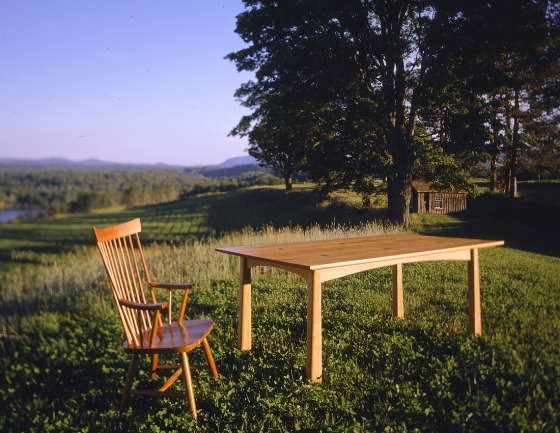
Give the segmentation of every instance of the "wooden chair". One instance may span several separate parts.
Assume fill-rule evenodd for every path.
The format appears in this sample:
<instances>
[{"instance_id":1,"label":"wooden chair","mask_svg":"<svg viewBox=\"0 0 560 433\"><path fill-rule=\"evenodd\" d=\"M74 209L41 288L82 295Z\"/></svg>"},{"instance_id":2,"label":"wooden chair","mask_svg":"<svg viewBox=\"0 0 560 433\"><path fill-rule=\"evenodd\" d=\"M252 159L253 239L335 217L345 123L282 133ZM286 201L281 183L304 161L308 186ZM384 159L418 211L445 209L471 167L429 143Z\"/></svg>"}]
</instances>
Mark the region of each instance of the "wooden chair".
<instances>
[{"instance_id":1,"label":"wooden chair","mask_svg":"<svg viewBox=\"0 0 560 433\"><path fill-rule=\"evenodd\" d=\"M125 332L126 340L123 344L124 351L132 355L121 403L121 411L127 406L130 394L136 394L161 397L184 397L188 398L193 418L197 418L196 406L191 377L191 369L208 368L215 378L218 374L207 338L214 325L212 320L191 320L183 321L189 289L194 287L194 283L180 284L168 284L151 281L138 235L141 230L140 218L107 228L93 228L94 236L106 269L119 315ZM131 390L141 354L151 355L151 378L154 379L158 370L176 370L159 390ZM190 366L187 353L202 344L208 366ZM172 322L171 311L171 293L176 290L184 290L177 320ZM179 354L180 365L158 365L159 354ZM166 392L167 390L182 374L187 393ZM168 289L168 302L157 303L154 288ZM161 312L167 308L167 324L162 321ZM149 302L146 301L144 286L149 290Z\"/></svg>"}]
</instances>

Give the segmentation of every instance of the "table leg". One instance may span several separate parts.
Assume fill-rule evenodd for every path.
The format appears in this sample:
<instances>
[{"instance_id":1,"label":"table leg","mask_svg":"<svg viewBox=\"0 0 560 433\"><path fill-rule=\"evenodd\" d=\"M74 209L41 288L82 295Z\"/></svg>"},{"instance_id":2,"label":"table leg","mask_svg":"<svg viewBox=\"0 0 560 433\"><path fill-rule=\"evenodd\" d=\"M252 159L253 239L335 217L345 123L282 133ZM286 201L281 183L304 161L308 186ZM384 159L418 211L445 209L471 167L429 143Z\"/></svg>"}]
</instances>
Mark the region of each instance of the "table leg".
<instances>
[{"instance_id":1,"label":"table leg","mask_svg":"<svg viewBox=\"0 0 560 433\"><path fill-rule=\"evenodd\" d=\"M404 306L403 287L402 264L398 263L400 264L393 265L393 273L392 277L393 289L393 315L399 318L404 319Z\"/></svg>"},{"instance_id":2,"label":"table leg","mask_svg":"<svg viewBox=\"0 0 560 433\"><path fill-rule=\"evenodd\" d=\"M251 350L251 269L248 265L248 259L244 257L241 257L240 264L240 283L239 306L238 342L240 350Z\"/></svg>"},{"instance_id":3,"label":"table leg","mask_svg":"<svg viewBox=\"0 0 560 433\"><path fill-rule=\"evenodd\" d=\"M312 271L308 277L308 307L307 330L307 347L306 370L306 378L314 382L322 382L322 316L321 283L320 276L318 271Z\"/></svg>"},{"instance_id":4,"label":"table leg","mask_svg":"<svg viewBox=\"0 0 560 433\"><path fill-rule=\"evenodd\" d=\"M471 257L468 263L468 281L469 285L468 294L468 305L469 327L469 331L471 334L478 335L482 335L481 312L479 268L478 259L478 249L473 249L471 252Z\"/></svg>"}]
</instances>

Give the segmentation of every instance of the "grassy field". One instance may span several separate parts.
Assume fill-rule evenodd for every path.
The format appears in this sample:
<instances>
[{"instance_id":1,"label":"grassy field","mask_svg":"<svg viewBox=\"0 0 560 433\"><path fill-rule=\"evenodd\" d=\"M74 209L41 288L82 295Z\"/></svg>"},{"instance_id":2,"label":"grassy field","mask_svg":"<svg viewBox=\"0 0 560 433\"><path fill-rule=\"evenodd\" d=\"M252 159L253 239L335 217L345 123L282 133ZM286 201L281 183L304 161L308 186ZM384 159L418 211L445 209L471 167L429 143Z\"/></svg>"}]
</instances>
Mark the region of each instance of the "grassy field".
<instances>
[{"instance_id":1,"label":"grassy field","mask_svg":"<svg viewBox=\"0 0 560 433\"><path fill-rule=\"evenodd\" d=\"M78 214L58 219L31 220L13 224L0 224L0 265L20 256L20 252L55 253L71 250L74 246L93 245L91 226L103 227L138 217L142 218L143 228L143 240L147 242L158 241L182 241L192 238L218 235L247 227L258 229L265 225L280 227L289 226L299 226L306 227L317 224L323 227L334 222L354 224L382 217L380 210L364 211L358 208L358 198L337 194L329 204L320 203L311 186L297 185L291 194L279 187L269 187L251 188L223 193L204 195L181 201L162 205L128 209L112 209L83 214Z\"/></svg>"},{"instance_id":2,"label":"grassy field","mask_svg":"<svg viewBox=\"0 0 560 433\"><path fill-rule=\"evenodd\" d=\"M277 227L295 226L308 227L315 224L324 227L331 224L357 225L365 221L380 220L384 217L383 209L362 210L358 198L342 194L336 195L330 203L321 203L310 185L296 185L293 192L287 193L280 187L258 187L223 193L205 195L163 205L128 209L112 209L48 220L30 220L15 224L0 224L0 267L13 259L21 251L55 253L71 250L74 246L93 245L91 226L101 227L138 217L142 218L144 230L143 237L146 242L159 241L183 241L190 238L218 235L247 227L258 229L266 225ZM483 238L488 239L504 239L511 247L560 257L560 230L554 230L560 218L560 182L520 182L520 199L510 200L498 195L485 194L470 200L468 210L462 214L448 215L412 215L412 231L420 233ZM486 185L480 184L483 191Z\"/></svg>"},{"instance_id":3,"label":"grassy field","mask_svg":"<svg viewBox=\"0 0 560 433\"><path fill-rule=\"evenodd\" d=\"M253 313L254 347L250 354L236 350L238 259L213 251L219 246L277 242L383 233L393 228L364 221L379 217L381 212L360 210L354 198L341 196L329 204L319 202L310 190L297 190L289 195L278 189L253 189L201 197L162 206L80 215L57 220L34 221L0 226L0 250L6 262L0 278L0 431L133 431L266 432L317 431L560 432L560 256L558 245L560 182L521 184L521 198L512 203L495 196L483 196L469 204L469 211L459 216L415 215L412 229L416 232L505 239L507 247L482 250L480 256L484 336L474 338L467 333L466 264L461 262L409 264L404 267L405 321L391 316L390 269L379 269L325 283L323 297L323 385L305 382L306 282L290 273L264 268L254 273ZM143 219L143 238L149 245L147 256L155 278L172 282L195 280L200 288L192 293L189 317L211 317L216 323L211 342L222 380L216 384L206 372L194 372L195 392L199 409L199 423L194 423L184 400L134 398L126 413L117 411L128 361L121 348L122 334L97 251L92 247L91 225L103 226L138 216ZM144 373L138 381L149 382ZM194 362L202 353L193 352Z\"/></svg>"}]
</instances>

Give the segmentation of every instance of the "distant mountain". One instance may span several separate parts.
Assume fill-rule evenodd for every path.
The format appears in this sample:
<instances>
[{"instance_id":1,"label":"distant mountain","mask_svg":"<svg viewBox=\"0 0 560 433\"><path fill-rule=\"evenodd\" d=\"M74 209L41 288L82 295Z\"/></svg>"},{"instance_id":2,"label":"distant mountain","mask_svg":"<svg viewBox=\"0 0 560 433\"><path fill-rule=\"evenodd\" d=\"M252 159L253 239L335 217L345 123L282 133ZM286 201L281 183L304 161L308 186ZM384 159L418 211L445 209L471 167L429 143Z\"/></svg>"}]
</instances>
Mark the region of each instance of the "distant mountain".
<instances>
[{"instance_id":1,"label":"distant mountain","mask_svg":"<svg viewBox=\"0 0 560 433\"><path fill-rule=\"evenodd\" d=\"M254 157L247 155L248 156L244 156L236 157L228 159L220 164L219 163L219 167L229 168L232 167L240 165L258 164L258 162Z\"/></svg>"},{"instance_id":2,"label":"distant mountain","mask_svg":"<svg viewBox=\"0 0 560 433\"><path fill-rule=\"evenodd\" d=\"M42 171L55 170L68 170L85 171L108 170L135 170L165 168L187 168L183 166L170 165L162 163L150 164L140 164L120 163L104 161L96 159L90 159L79 161L72 161L67 159L61 158L31 159L13 158L0 158L0 172ZM211 167L229 168L241 165L256 164L257 162L252 156L242 156L228 159L222 163Z\"/></svg>"},{"instance_id":3,"label":"distant mountain","mask_svg":"<svg viewBox=\"0 0 560 433\"><path fill-rule=\"evenodd\" d=\"M29 171L34 172L39 171L62 170L88 171L105 170L128 170L154 168L160 167L159 166L144 164L126 164L103 161L95 159L89 159L81 161L73 161L62 158L32 159L0 158L0 172L14 172Z\"/></svg>"}]
</instances>

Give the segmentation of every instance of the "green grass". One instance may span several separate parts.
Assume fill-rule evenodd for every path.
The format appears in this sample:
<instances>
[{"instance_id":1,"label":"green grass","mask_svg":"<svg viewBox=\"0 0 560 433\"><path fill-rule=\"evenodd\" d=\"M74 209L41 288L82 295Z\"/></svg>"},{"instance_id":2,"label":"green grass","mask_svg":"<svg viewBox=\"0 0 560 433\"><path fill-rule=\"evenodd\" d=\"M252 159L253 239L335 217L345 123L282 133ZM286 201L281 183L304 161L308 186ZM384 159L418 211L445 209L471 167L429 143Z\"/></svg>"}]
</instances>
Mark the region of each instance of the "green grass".
<instances>
[{"instance_id":1,"label":"green grass","mask_svg":"<svg viewBox=\"0 0 560 433\"><path fill-rule=\"evenodd\" d=\"M330 205L320 204L309 190L286 194L280 190L257 189L203 197L163 206L76 216L66 219L7 225L15 259L0 277L0 432L87 431L312 432L425 432L560 432L560 258L541 240L556 236L556 223L545 227L548 216L534 215L539 222L528 235L515 236L517 227L534 207L545 187L521 184L522 198L505 211L499 197L484 196L464 216L416 216L414 229L435 234L448 233L470 237L505 236L507 247L480 250L483 337L473 337L467 333L467 265L463 262L429 262L404 265L405 320L393 319L391 312L391 271L383 268L327 282L323 286L323 385L311 384L305 380L307 283L298 276L267 267L253 271L253 351L241 352L236 349L238 258L214 252L217 246L278 242L381 233L392 228L372 224L360 226L358 222L372 216L341 197ZM195 280L201 288L192 293L188 311L190 317L210 317L217 323L210 339L221 377L218 384L205 372L193 373L200 421L194 423L185 400L132 397L131 407L122 414L118 410L128 359L122 350L122 332L98 254L93 247L77 247L91 244L91 225L106 225L141 215L147 241L162 241L147 248L147 258L155 278L172 282ZM502 222L481 221L479 203ZM353 229L331 225L333 221L357 224ZM148 376L143 372L137 380L149 386ZM545 196L559 191L553 181ZM23 227L36 228L26 239ZM192 352L193 364L202 353ZM55 240L57 229L65 241Z\"/></svg>"},{"instance_id":2,"label":"green grass","mask_svg":"<svg viewBox=\"0 0 560 433\"><path fill-rule=\"evenodd\" d=\"M184 246L161 245L148 249L155 276L167 272L166 279L175 280L219 269L190 300L190 317L210 316L217 322L211 341L222 380L216 384L206 372L195 373L195 391L200 412L198 425L193 422L186 402L172 399L158 400L133 397L130 409L120 415L117 410L128 360L121 348L122 333L98 262L93 254L71 254L57 264L35 265L35 282L29 281L26 291L47 290L59 299L56 304L36 292L33 305L14 304L26 307L8 338L1 339L0 430L5 431L463 431L556 431L560 420L560 342L557 334L560 299L557 295L560 278L560 259L505 248L480 251L484 334L480 339L467 334L466 263L419 263L404 267L406 319L401 321L391 317L390 270L380 269L325 283L323 297L324 384L310 385L305 380L306 283L301 278L270 269L254 279L253 314L254 345L251 353L240 353L236 347L237 266L224 255L210 256L218 241L213 240ZM243 242L270 241L270 234L246 234ZM150 384L145 372L138 381ZM193 248L201 260L193 264ZM194 352L193 363L202 355Z\"/></svg>"}]
</instances>

